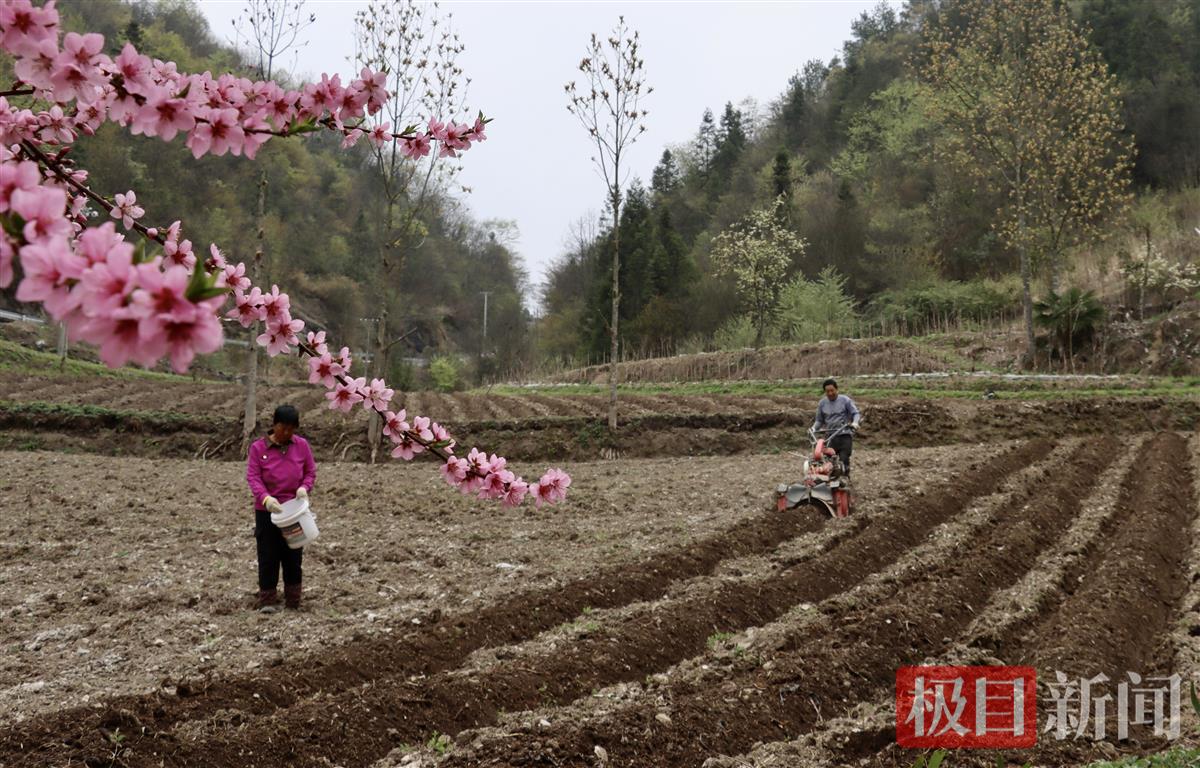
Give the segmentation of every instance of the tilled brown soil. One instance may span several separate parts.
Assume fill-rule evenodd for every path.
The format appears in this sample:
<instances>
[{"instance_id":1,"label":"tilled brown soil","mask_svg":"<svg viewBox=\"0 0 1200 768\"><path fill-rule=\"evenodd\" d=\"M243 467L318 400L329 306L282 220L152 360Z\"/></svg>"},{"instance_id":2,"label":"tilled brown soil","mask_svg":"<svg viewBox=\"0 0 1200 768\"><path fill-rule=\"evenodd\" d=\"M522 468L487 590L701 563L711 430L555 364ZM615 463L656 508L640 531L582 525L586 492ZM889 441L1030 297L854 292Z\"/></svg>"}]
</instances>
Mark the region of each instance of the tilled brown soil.
<instances>
[{"instance_id":1,"label":"tilled brown soil","mask_svg":"<svg viewBox=\"0 0 1200 768\"><path fill-rule=\"evenodd\" d=\"M716 395L626 396L620 431L610 435L604 418L606 398L596 395L511 395L495 400L488 395L399 393L395 404L444 422L463 446L475 446L521 461L579 462L612 457L721 456L804 448L815 398L794 396L749 397ZM0 404L0 449L65 449L106 455L240 460L241 420L238 390L230 385L130 381L86 384L41 376L13 390L18 407ZM1113 398L1022 400L889 399L859 401L867 416L858 444L880 448L1020 439L1027 436L1031 423L1055 435L1116 435L1155 429L1194 430L1200 422L1200 401L1186 398ZM365 415L359 410L348 416L330 411L317 387L270 387L263 390L260 423L266 423L275 404L290 400L302 408L302 427L320 461L362 461L368 459ZM83 404L123 410L99 412L80 411ZM45 401L60 408L33 407Z\"/></svg>"},{"instance_id":2,"label":"tilled brown soil","mask_svg":"<svg viewBox=\"0 0 1200 768\"><path fill-rule=\"evenodd\" d=\"M673 582L706 573L729 559L766 551L812 527L813 519L770 512L769 487L796 472L793 456L668 460L574 466L575 494L564 508L506 511L451 495L429 466L323 467L315 497L325 536L306 557L311 602L305 613L268 618L246 611L254 566L240 466L234 464L1 453L8 474L0 483L6 556L0 569L3 645L18 651L0 666L0 688L8 715L34 714L0 736L0 764L43 765L105 755L117 726L127 762L151 754L178 722L229 716L240 722L307 699L456 666L475 648L521 641L593 609L657 597ZM861 457L863 494L881 498L904 470L895 457L867 452ZM108 698L106 681L127 681L114 689L148 686L155 692ZM80 701L86 706L38 715L55 701ZM951 451L927 449L929 460L947 461ZM959 448L956 455L985 455L986 447Z\"/></svg>"},{"instance_id":3,"label":"tilled brown soil","mask_svg":"<svg viewBox=\"0 0 1200 768\"><path fill-rule=\"evenodd\" d=\"M855 451L861 505L851 520L829 522L765 511L770 476L785 475L796 460L789 456L621 461L577 466L576 506L555 511L502 513L449 497L416 466L369 486L371 474L398 469L345 465L331 470L326 494L347 496L346 515L361 531L331 529L348 547L328 553L343 568L385 535L399 541L431 527L404 557L432 545L443 564L418 578L426 597L390 592L418 575L368 554L363 561L377 601L353 589L346 602L380 612L383 632L368 632L345 616L328 622L353 634L329 633L320 647L292 647L274 664L246 670L221 659L209 672L175 676L155 690L96 697L82 706L39 708L26 676L39 662L0 668L22 718L0 729L0 765L253 766L513 766L522 765L733 766L719 755L766 754L760 745L799 743L830 728L845 728L822 762L750 762L757 765L910 765L915 756L887 747L895 733L877 724L864 730L844 725L887 704L897 666L955 658L965 648L988 659L1079 673L1168 673L1178 654L1176 622L1183 615L1196 506L1189 445L1169 431L1142 440L1134 458L1111 438L1037 440L1005 445ZM31 513L8 523L17 567L0 566L0 595L36 592L29 585L54 583L36 568L40 557L88 572L82 559L133 540L135 550L151 556L155 529L140 530L129 521L155 507L142 489L162 488L163 473L230 474L220 462L142 462L135 477L117 460L40 454L0 454L15 470L0 482L0 500L27 504ZM71 646L133 631L127 623L101 629L95 613L143 612L119 577L102 591L63 592L8 612L20 629L0 628L4 645L65 660ZM1040 566L1102 484L1117 496L1098 528L1027 616L981 635L976 619ZM37 477L72 468L93 480L95 462L103 462L112 491L97 502L110 509L128 496L140 511L115 515L124 525L87 543L77 520L48 536L29 533L49 509L77 507L88 481L40 497ZM1140 732L1125 744L1052 744L1011 758L1062 767L1163 746ZM210 606L242 616L241 598L214 600L203 591L193 614ZM61 614L63 634L43 637L40 651L34 628ZM212 634L246 632L250 626L212 615ZM278 616L298 631L317 614ZM180 523L189 537L212 536L213 528ZM155 588L143 563L129 563L140 582ZM196 637L184 654L220 646ZM527 532L527 539L499 543L514 526ZM359 509L384 513L383 533ZM337 604L337 593L324 592L314 607ZM216 484L219 495L238 481L231 475ZM968 759L994 766L987 753Z\"/></svg>"}]
</instances>

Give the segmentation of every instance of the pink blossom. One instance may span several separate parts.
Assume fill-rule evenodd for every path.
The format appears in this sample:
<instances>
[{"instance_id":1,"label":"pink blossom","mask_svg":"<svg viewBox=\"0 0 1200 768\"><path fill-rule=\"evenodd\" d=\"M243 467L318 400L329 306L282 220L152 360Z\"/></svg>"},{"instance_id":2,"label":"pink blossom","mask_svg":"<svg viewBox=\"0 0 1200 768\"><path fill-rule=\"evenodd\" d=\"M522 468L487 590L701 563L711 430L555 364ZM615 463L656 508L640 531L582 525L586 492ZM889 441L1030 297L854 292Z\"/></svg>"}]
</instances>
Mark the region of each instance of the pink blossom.
<instances>
[{"instance_id":1,"label":"pink blossom","mask_svg":"<svg viewBox=\"0 0 1200 768\"><path fill-rule=\"evenodd\" d=\"M385 122L372 127L369 133L369 140L378 148L391 141L392 139L390 122Z\"/></svg>"},{"instance_id":2,"label":"pink blossom","mask_svg":"<svg viewBox=\"0 0 1200 768\"><path fill-rule=\"evenodd\" d=\"M11 284L14 277L13 267L14 253L14 249L12 244L6 236L0 233L0 289L6 288Z\"/></svg>"},{"instance_id":3,"label":"pink blossom","mask_svg":"<svg viewBox=\"0 0 1200 768\"><path fill-rule=\"evenodd\" d=\"M157 327L169 322L187 323L194 320L195 307L185 296L190 276L188 270L180 266L168 265L164 270L156 261L137 265L139 288L134 294L134 302L143 309L147 326L143 333L148 339L158 332Z\"/></svg>"},{"instance_id":4,"label":"pink blossom","mask_svg":"<svg viewBox=\"0 0 1200 768\"><path fill-rule=\"evenodd\" d=\"M113 222L106 222L101 226L88 229L77 240L75 249L77 254L85 259L89 266L106 262L109 258L111 252L121 244L132 253L132 246L125 242L123 236L117 233Z\"/></svg>"},{"instance_id":5,"label":"pink blossom","mask_svg":"<svg viewBox=\"0 0 1200 768\"><path fill-rule=\"evenodd\" d=\"M485 476L491 472L492 468L487 456L486 452L482 452L473 447L467 457L472 473L480 477Z\"/></svg>"},{"instance_id":6,"label":"pink blossom","mask_svg":"<svg viewBox=\"0 0 1200 768\"><path fill-rule=\"evenodd\" d=\"M132 44L126 43L121 52L113 62L117 72L122 78L122 88L132 94L145 95L152 86L153 81L150 76L151 61L146 57L138 53Z\"/></svg>"},{"instance_id":7,"label":"pink blossom","mask_svg":"<svg viewBox=\"0 0 1200 768\"><path fill-rule=\"evenodd\" d=\"M265 319L265 313L262 303L262 291L257 287L253 287L248 294L239 288L234 290L235 307L226 313L227 317L238 320L243 327L248 327L257 322Z\"/></svg>"},{"instance_id":8,"label":"pink blossom","mask_svg":"<svg viewBox=\"0 0 1200 768\"><path fill-rule=\"evenodd\" d=\"M466 478L468 470L468 465L464 460L451 456L440 469L441 473L449 485L456 487L460 485Z\"/></svg>"},{"instance_id":9,"label":"pink blossom","mask_svg":"<svg viewBox=\"0 0 1200 768\"><path fill-rule=\"evenodd\" d=\"M535 504L540 507L544 503L555 504L565 499L567 489L571 484L571 478L566 473L559 469L549 469L532 489L535 496Z\"/></svg>"},{"instance_id":10,"label":"pink blossom","mask_svg":"<svg viewBox=\"0 0 1200 768\"><path fill-rule=\"evenodd\" d=\"M264 318L268 321L274 320L282 317L288 314L290 309L290 300L287 294L280 292L277 285L272 285L272 289L270 293L263 293L262 298L264 313Z\"/></svg>"},{"instance_id":11,"label":"pink blossom","mask_svg":"<svg viewBox=\"0 0 1200 768\"><path fill-rule=\"evenodd\" d=\"M170 225L165 236L164 253L168 261L190 269L194 267L197 261L193 251L191 240L179 240L181 227L181 222L177 220Z\"/></svg>"},{"instance_id":12,"label":"pink blossom","mask_svg":"<svg viewBox=\"0 0 1200 768\"><path fill-rule=\"evenodd\" d=\"M413 418L412 423L411 433L423 443L427 443L432 442L434 438L430 426L431 422L428 417L418 416Z\"/></svg>"},{"instance_id":13,"label":"pink blossom","mask_svg":"<svg viewBox=\"0 0 1200 768\"><path fill-rule=\"evenodd\" d=\"M36 164L30 161L5 161L3 165L3 172L0 176L0 213L6 212L9 208L12 194L18 189L29 190L35 189L39 184L41 177Z\"/></svg>"},{"instance_id":14,"label":"pink blossom","mask_svg":"<svg viewBox=\"0 0 1200 768\"><path fill-rule=\"evenodd\" d=\"M452 453L455 443L448 430L438 423L432 423L430 429L435 442L443 444L445 451Z\"/></svg>"},{"instance_id":15,"label":"pink blossom","mask_svg":"<svg viewBox=\"0 0 1200 768\"><path fill-rule=\"evenodd\" d=\"M220 324L211 307L194 307L190 317L183 319L172 319L159 323L157 318L149 322L144 317L139 327L143 341L152 343L161 337L166 341L168 354L174 370L178 373L186 373L196 354L205 354L217 351L223 345L223 334Z\"/></svg>"},{"instance_id":16,"label":"pink blossom","mask_svg":"<svg viewBox=\"0 0 1200 768\"><path fill-rule=\"evenodd\" d=\"M24 246L20 251L20 261L24 275L17 289L16 299L23 302L40 302L54 319L60 320L77 308L81 298L80 293L71 291L73 284L81 277L87 263L72 253L65 238L52 237Z\"/></svg>"},{"instance_id":17,"label":"pink blossom","mask_svg":"<svg viewBox=\"0 0 1200 768\"><path fill-rule=\"evenodd\" d=\"M514 473L508 470L496 470L486 475L478 492L479 499L499 499L505 495L508 485L516 479Z\"/></svg>"},{"instance_id":18,"label":"pink blossom","mask_svg":"<svg viewBox=\"0 0 1200 768\"><path fill-rule=\"evenodd\" d=\"M112 313L125 305L133 291L137 286L137 273L133 263L133 248L131 244L118 240L105 252L103 260L93 261L83 274L81 280L83 288L82 305L84 312L91 316L101 316ZM101 230L93 229L85 232L84 237Z\"/></svg>"},{"instance_id":19,"label":"pink blossom","mask_svg":"<svg viewBox=\"0 0 1200 768\"><path fill-rule=\"evenodd\" d=\"M33 6L30 0L7 0L0 4L0 30L4 31L0 38L0 47L17 56L27 56L33 54L40 43L56 41L57 34L58 14L52 1L41 8Z\"/></svg>"},{"instance_id":20,"label":"pink blossom","mask_svg":"<svg viewBox=\"0 0 1200 768\"><path fill-rule=\"evenodd\" d=\"M486 124L483 117L477 118L471 131L471 139L474 141L481 142L487 139L485 132Z\"/></svg>"},{"instance_id":21,"label":"pink blossom","mask_svg":"<svg viewBox=\"0 0 1200 768\"><path fill-rule=\"evenodd\" d=\"M131 307L121 307L103 316L91 317L82 324L81 339L100 346L99 357L107 366L115 368L122 366L131 360L147 368L151 368L166 351L165 339L160 338L145 340L140 333L140 313Z\"/></svg>"},{"instance_id":22,"label":"pink blossom","mask_svg":"<svg viewBox=\"0 0 1200 768\"><path fill-rule=\"evenodd\" d=\"M267 347L268 354L273 357L279 354L288 352L291 347L299 344L297 335L303 328L304 324L302 320L296 319L284 315L273 319L268 319L266 329L267 330L256 339L259 345Z\"/></svg>"},{"instance_id":23,"label":"pink blossom","mask_svg":"<svg viewBox=\"0 0 1200 768\"><path fill-rule=\"evenodd\" d=\"M10 207L26 221L22 234L29 243L46 237L65 236L71 235L71 226L65 218L67 203L67 195L61 188L41 186L31 189L19 189L13 192L10 199Z\"/></svg>"},{"instance_id":24,"label":"pink blossom","mask_svg":"<svg viewBox=\"0 0 1200 768\"><path fill-rule=\"evenodd\" d=\"M237 109L209 109L200 116L194 129L190 132L187 144L196 159L210 152L218 157L230 152L235 156L241 154L245 138L244 130L238 121Z\"/></svg>"},{"instance_id":25,"label":"pink blossom","mask_svg":"<svg viewBox=\"0 0 1200 768\"><path fill-rule=\"evenodd\" d=\"M389 411L384 414L384 424L383 431L385 435L394 438L400 438L411 429L407 419L406 410L402 409L397 414Z\"/></svg>"},{"instance_id":26,"label":"pink blossom","mask_svg":"<svg viewBox=\"0 0 1200 768\"><path fill-rule=\"evenodd\" d=\"M337 385L337 378L343 375L343 370L340 364L331 357L327 351L316 357L310 357L308 361L310 372L309 383L320 383L330 389Z\"/></svg>"},{"instance_id":27,"label":"pink blossom","mask_svg":"<svg viewBox=\"0 0 1200 768\"><path fill-rule=\"evenodd\" d=\"M529 484L519 478L517 478L510 482L502 497L502 501L506 506L515 507L521 505L529 491Z\"/></svg>"},{"instance_id":28,"label":"pink blossom","mask_svg":"<svg viewBox=\"0 0 1200 768\"><path fill-rule=\"evenodd\" d=\"M55 39L45 39L35 44L35 49L16 60L14 67L17 77L22 81L28 83L39 89L46 90L54 88L52 76L56 68L56 60L59 52Z\"/></svg>"},{"instance_id":29,"label":"pink blossom","mask_svg":"<svg viewBox=\"0 0 1200 768\"><path fill-rule=\"evenodd\" d=\"M370 95L359 84L353 83L344 89L336 106L337 115L339 120L345 120L361 118Z\"/></svg>"},{"instance_id":30,"label":"pink blossom","mask_svg":"<svg viewBox=\"0 0 1200 768\"><path fill-rule=\"evenodd\" d=\"M425 451L424 447L418 443L414 441L410 433L405 433L398 438L392 437L395 445L390 455L394 458L399 458L407 461L412 460L414 456Z\"/></svg>"},{"instance_id":31,"label":"pink blossom","mask_svg":"<svg viewBox=\"0 0 1200 768\"><path fill-rule=\"evenodd\" d=\"M352 360L349 348L344 346L341 349L339 354L340 364L344 371L348 374L350 370Z\"/></svg>"},{"instance_id":32,"label":"pink blossom","mask_svg":"<svg viewBox=\"0 0 1200 768\"><path fill-rule=\"evenodd\" d=\"M64 36L62 50L56 58L50 79L54 90L54 98L62 104L75 99L85 102L92 102L100 96L105 79L99 68L104 41L103 36L95 33L81 34L70 32Z\"/></svg>"},{"instance_id":33,"label":"pink blossom","mask_svg":"<svg viewBox=\"0 0 1200 768\"><path fill-rule=\"evenodd\" d=\"M133 228L135 220L141 218L145 213L144 208L138 206L135 192L130 190L123 194L118 193L114 197L115 205L110 214L112 218L121 220L127 230Z\"/></svg>"},{"instance_id":34,"label":"pink blossom","mask_svg":"<svg viewBox=\"0 0 1200 768\"><path fill-rule=\"evenodd\" d=\"M165 141L171 141L180 133L192 132L196 125L196 121L193 111L193 105L184 99L172 96L166 88L156 87L148 92L145 104L133 115L131 129L133 133L159 137Z\"/></svg>"},{"instance_id":35,"label":"pink blossom","mask_svg":"<svg viewBox=\"0 0 1200 768\"><path fill-rule=\"evenodd\" d=\"M243 128L244 140L242 146L242 150L247 158L254 159L260 147L271 138L270 126L262 117L256 116L245 121Z\"/></svg>"},{"instance_id":36,"label":"pink blossom","mask_svg":"<svg viewBox=\"0 0 1200 768\"><path fill-rule=\"evenodd\" d=\"M234 290L240 290L245 291L251 287L251 282L249 278L245 276L245 272L246 268L244 263L239 263L235 265L226 264L223 268L223 276L224 284Z\"/></svg>"},{"instance_id":37,"label":"pink blossom","mask_svg":"<svg viewBox=\"0 0 1200 768\"><path fill-rule=\"evenodd\" d=\"M443 143L447 138L447 124L438 121L434 118L430 118L428 125L428 137Z\"/></svg>"},{"instance_id":38,"label":"pink blossom","mask_svg":"<svg viewBox=\"0 0 1200 768\"><path fill-rule=\"evenodd\" d=\"M363 380L359 379L345 383L339 383L333 391L327 393L326 397L330 402L329 407L333 410L340 410L345 413L349 413L355 404L362 402L362 395L358 392L360 384Z\"/></svg>"},{"instance_id":39,"label":"pink blossom","mask_svg":"<svg viewBox=\"0 0 1200 768\"><path fill-rule=\"evenodd\" d=\"M430 152L431 147L429 135L420 133L413 136L409 136L401 138L401 150L404 155L410 158L415 159L421 158L427 156Z\"/></svg>"},{"instance_id":40,"label":"pink blossom","mask_svg":"<svg viewBox=\"0 0 1200 768\"><path fill-rule=\"evenodd\" d=\"M75 124L73 119L65 114L59 105L54 105L48 111L40 113L38 119L41 128L40 133L44 140L51 143L69 144L75 141L75 134L71 127Z\"/></svg>"},{"instance_id":41,"label":"pink blossom","mask_svg":"<svg viewBox=\"0 0 1200 768\"><path fill-rule=\"evenodd\" d=\"M324 355L328 353L328 348L326 340L326 331L321 331L317 332L309 331L306 339L309 346L319 355Z\"/></svg>"},{"instance_id":42,"label":"pink blossom","mask_svg":"<svg viewBox=\"0 0 1200 768\"><path fill-rule=\"evenodd\" d=\"M362 91L368 95L367 107L371 114L378 112L390 96L386 88L387 76L386 72L373 72L364 67L360 73Z\"/></svg>"},{"instance_id":43,"label":"pink blossom","mask_svg":"<svg viewBox=\"0 0 1200 768\"><path fill-rule=\"evenodd\" d=\"M385 380L378 378L372 380L370 385L366 391L364 406L368 408L381 412L385 412L394 394L394 389L387 388Z\"/></svg>"},{"instance_id":44,"label":"pink blossom","mask_svg":"<svg viewBox=\"0 0 1200 768\"><path fill-rule=\"evenodd\" d=\"M354 146L365 133L360 129L356 128L347 132L341 144L341 149L348 149Z\"/></svg>"}]
</instances>

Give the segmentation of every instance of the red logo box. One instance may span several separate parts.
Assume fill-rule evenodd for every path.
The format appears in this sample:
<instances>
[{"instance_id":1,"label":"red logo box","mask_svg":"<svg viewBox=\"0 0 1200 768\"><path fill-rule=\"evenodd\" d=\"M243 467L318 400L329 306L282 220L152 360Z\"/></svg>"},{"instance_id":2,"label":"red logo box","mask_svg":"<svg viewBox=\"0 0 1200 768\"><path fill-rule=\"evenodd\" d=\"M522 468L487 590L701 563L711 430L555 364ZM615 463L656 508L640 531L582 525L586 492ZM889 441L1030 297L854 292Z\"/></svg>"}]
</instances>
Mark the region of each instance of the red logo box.
<instances>
[{"instance_id":1,"label":"red logo box","mask_svg":"<svg viewBox=\"0 0 1200 768\"><path fill-rule=\"evenodd\" d=\"M1031 667L977 666L909 666L900 668L896 675L896 721L897 743L904 748L1019 748L1035 746L1037 741L1036 670Z\"/></svg>"}]
</instances>

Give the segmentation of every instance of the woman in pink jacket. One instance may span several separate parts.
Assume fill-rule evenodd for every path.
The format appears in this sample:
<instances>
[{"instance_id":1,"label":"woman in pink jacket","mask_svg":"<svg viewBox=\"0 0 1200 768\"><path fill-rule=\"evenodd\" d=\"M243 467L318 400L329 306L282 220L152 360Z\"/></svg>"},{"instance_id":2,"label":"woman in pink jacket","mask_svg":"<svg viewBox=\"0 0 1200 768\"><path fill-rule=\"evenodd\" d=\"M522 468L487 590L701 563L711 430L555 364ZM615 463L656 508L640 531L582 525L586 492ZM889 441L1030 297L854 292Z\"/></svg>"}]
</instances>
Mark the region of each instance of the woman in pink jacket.
<instances>
[{"instance_id":1,"label":"woman in pink jacket","mask_svg":"<svg viewBox=\"0 0 1200 768\"><path fill-rule=\"evenodd\" d=\"M295 433L299 426L299 412L293 405L281 405L274 411L273 426L268 435L254 442L248 450L247 480L254 499L259 588L257 608L268 613L278 610L278 591L279 572L282 565L286 607L293 609L301 607L303 549L289 549L280 529L271 520L271 513L281 511L281 504L296 498L307 498L315 482L316 468L309 442Z\"/></svg>"}]
</instances>

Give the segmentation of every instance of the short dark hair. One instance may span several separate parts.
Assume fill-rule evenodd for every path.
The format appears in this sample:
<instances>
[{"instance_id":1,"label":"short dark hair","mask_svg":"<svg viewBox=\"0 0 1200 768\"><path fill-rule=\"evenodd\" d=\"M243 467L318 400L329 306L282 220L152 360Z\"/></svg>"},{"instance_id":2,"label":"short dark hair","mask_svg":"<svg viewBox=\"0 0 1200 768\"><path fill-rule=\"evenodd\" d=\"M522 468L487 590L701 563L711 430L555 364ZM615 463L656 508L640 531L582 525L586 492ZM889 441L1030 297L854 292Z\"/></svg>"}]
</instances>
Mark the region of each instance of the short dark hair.
<instances>
[{"instance_id":1,"label":"short dark hair","mask_svg":"<svg viewBox=\"0 0 1200 768\"><path fill-rule=\"evenodd\" d=\"M838 386L836 380L833 378L827 378L822 385L822 390L831 385L833 385L836 389Z\"/></svg>"},{"instance_id":2,"label":"short dark hair","mask_svg":"<svg viewBox=\"0 0 1200 768\"><path fill-rule=\"evenodd\" d=\"M295 428L299 428L299 411L294 405L284 404L277 407L274 412L273 420L273 424L283 424Z\"/></svg>"}]
</instances>

